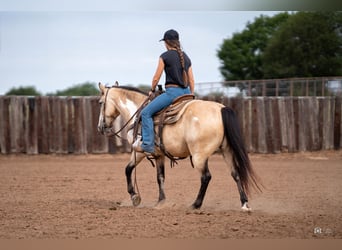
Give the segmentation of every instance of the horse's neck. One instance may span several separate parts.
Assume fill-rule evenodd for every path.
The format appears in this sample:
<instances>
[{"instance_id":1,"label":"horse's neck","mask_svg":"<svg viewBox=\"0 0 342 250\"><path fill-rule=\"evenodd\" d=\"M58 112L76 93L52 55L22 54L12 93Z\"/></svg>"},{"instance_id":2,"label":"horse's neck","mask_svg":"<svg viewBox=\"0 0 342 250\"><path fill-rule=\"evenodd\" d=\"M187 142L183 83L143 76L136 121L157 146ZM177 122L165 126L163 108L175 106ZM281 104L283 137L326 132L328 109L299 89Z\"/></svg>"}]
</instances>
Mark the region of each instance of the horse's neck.
<instances>
[{"instance_id":1,"label":"horse's neck","mask_svg":"<svg viewBox=\"0 0 342 250\"><path fill-rule=\"evenodd\" d=\"M119 97L115 100L117 100L117 105L120 112L125 122L129 121L136 113L136 112L142 103L144 101L138 100L132 100L127 98ZM134 121L133 118L131 123L135 122Z\"/></svg>"}]
</instances>

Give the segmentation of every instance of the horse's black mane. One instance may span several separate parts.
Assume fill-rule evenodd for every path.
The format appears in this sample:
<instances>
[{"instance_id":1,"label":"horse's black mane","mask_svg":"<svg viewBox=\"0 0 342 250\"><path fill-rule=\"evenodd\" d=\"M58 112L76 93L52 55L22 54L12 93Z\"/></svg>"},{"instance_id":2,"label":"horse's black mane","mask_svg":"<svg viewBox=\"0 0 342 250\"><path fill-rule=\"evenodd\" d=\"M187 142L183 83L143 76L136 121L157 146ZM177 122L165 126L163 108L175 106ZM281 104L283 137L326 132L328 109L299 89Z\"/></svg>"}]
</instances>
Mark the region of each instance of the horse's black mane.
<instances>
[{"instance_id":1,"label":"horse's black mane","mask_svg":"<svg viewBox=\"0 0 342 250\"><path fill-rule=\"evenodd\" d=\"M137 92L145 95L149 95L147 93L143 91L138 88L130 86L125 86L113 85L112 88L119 88L127 90Z\"/></svg>"}]
</instances>

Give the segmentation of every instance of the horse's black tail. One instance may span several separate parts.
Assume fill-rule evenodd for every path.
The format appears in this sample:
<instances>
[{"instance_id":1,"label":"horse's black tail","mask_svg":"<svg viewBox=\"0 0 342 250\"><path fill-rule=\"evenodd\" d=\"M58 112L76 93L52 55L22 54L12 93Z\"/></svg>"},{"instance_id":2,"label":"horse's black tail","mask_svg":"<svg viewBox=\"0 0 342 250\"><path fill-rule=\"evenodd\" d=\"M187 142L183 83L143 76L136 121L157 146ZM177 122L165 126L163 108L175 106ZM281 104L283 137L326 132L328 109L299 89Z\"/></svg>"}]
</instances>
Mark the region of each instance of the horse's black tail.
<instances>
[{"instance_id":1,"label":"horse's black tail","mask_svg":"<svg viewBox=\"0 0 342 250\"><path fill-rule=\"evenodd\" d=\"M231 108L227 107L222 107L221 112L224 128L224 133L230 150L232 155L232 159L235 170L238 174L243 188L246 193L250 193L250 188L251 184L256 190L262 191L258 184L258 178L255 173L250 162L240 128L240 125L237 118L235 112Z\"/></svg>"}]
</instances>

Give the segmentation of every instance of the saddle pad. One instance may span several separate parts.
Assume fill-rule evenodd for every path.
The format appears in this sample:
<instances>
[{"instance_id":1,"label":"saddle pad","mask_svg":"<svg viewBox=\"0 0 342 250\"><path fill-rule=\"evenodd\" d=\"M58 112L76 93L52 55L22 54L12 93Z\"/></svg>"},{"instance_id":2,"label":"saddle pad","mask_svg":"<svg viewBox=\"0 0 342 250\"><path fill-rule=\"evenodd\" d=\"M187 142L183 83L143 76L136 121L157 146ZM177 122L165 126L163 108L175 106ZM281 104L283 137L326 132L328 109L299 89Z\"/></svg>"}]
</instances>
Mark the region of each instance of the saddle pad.
<instances>
[{"instance_id":1,"label":"saddle pad","mask_svg":"<svg viewBox=\"0 0 342 250\"><path fill-rule=\"evenodd\" d=\"M182 116L179 113L185 105L186 104L191 101L194 100L195 96L190 94L186 94L188 95L183 95L175 99L172 104L159 112L154 116L154 124L158 125L162 124L166 125L167 124L172 124L178 121L178 119Z\"/></svg>"}]
</instances>

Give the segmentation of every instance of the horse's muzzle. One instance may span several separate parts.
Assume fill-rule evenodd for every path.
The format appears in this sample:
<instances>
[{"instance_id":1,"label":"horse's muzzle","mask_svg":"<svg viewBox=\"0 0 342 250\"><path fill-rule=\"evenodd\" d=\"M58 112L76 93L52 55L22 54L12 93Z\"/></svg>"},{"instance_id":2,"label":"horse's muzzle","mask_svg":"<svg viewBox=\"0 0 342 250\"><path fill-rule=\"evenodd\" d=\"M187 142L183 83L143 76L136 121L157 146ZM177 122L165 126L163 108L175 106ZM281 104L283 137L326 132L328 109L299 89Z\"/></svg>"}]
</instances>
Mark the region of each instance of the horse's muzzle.
<instances>
[{"instance_id":1,"label":"horse's muzzle","mask_svg":"<svg viewBox=\"0 0 342 250\"><path fill-rule=\"evenodd\" d=\"M101 124L101 125L97 127L98 132L99 132L103 135L107 136L111 136L114 135L113 129L112 127L108 127L104 124Z\"/></svg>"},{"instance_id":2,"label":"horse's muzzle","mask_svg":"<svg viewBox=\"0 0 342 250\"><path fill-rule=\"evenodd\" d=\"M103 136L104 132L104 127L102 126L98 126L97 128L98 132L102 134Z\"/></svg>"},{"instance_id":3,"label":"horse's muzzle","mask_svg":"<svg viewBox=\"0 0 342 250\"><path fill-rule=\"evenodd\" d=\"M98 132L99 132L103 135L104 135L107 129L108 129L105 123L100 123L97 127Z\"/></svg>"}]
</instances>

